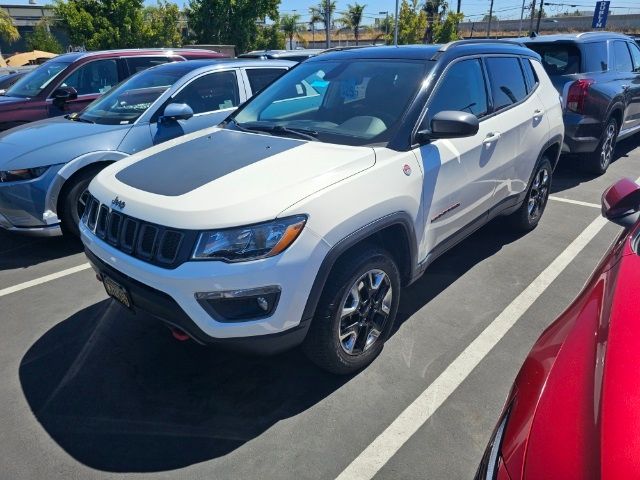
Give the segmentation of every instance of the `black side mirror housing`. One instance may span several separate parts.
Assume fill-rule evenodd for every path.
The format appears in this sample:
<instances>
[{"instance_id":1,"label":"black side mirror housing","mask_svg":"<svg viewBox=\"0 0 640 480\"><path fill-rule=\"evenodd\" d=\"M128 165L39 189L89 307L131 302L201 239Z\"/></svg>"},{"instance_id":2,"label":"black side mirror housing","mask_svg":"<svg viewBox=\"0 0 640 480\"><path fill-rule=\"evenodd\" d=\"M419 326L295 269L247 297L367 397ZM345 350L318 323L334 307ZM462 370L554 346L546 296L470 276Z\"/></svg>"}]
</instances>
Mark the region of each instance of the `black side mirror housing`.
<instances>
[{"instance_id":1,"label":"black side mirror housing","mask_svg":"<svg viewBox=\"0 0 640 480\"><path fill-rule=\"evenodd\" d=\"M69 101L77 99L78 95L76 89L72 87L59 87L53 91L52 96L54 104L61 106L65 103Z\"/></svg>"},{"instance_id":2,"label":"black side mirror housing","mask_svg":"<svg viewBox=\"0 0 640 480\"><path fill-rule=\"evenodd\" d=\"M471 113L459 111L440 111L431 119L430 130L421 130L417 132L415 138L417 142L421 144L435 139L468 137L477 134L479 127L479 122L477 117Z\"/></svg>"}]
</instances>

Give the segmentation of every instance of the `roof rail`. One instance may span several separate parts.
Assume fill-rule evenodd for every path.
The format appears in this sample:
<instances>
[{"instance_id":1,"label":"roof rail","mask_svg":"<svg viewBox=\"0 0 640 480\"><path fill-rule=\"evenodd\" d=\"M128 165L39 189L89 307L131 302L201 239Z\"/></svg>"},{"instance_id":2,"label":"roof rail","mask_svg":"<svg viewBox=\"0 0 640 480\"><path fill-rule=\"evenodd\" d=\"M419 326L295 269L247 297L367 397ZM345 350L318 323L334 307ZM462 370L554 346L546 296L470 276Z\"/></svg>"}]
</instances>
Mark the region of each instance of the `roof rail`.
<instances>
[{"instance_id":1,"label":"roof rail","mask_svg":"<svg viewBox=\"0 0 640 480\"><path fill-rule=\"evenodd\" d=\"M588 32L583 32L576 34L576 38L582 38L583 36L596 34L597 35L605 35L623 37L628 37L628 35L616 32L610 32L594 31L590 31Z\"/></svg>"},{"instance_id":2,"label":"roof rail","mask_svg":"<svg viewBox=\"0 0 640 480\"><path fill-rule=\"evenodd\" d=\"M505 44L505 43L519 46L524 47L525 45L521 42L513 40L491 39L464 39L450 42L441 46L438 52L444 52L452 48L464 45L475 44Z\"/></svg>"}]
</instances>

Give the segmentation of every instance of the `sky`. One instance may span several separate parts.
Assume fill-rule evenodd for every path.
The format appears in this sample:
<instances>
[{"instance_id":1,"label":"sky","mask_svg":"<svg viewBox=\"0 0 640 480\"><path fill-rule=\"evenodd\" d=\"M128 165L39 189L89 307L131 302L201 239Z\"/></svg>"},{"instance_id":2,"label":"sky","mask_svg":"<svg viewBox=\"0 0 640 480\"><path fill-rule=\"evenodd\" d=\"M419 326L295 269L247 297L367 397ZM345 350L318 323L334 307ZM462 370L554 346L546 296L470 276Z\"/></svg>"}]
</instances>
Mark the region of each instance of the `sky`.
<instances>
[{"instance_id":1,"label":"sky","mask_svg":"<svg viewBox=\"0 0 640 480\"><path fill-rule=\"evenodd\" d=\"M568 9L572 11L578 10L593 11L595 4L595 0L544 0L551 3L564 5L551 5L547 7L549 15L559 14ZM387 11L393 14L395 7L395 0L358 0L359 3L366 5L365 12L365 23L369 24L373 22L376 17L383 17L378 12ZM319 0L281 0L280 14L289 13L296 13L301 15L301 22L309 19L308 8L317 4ZM494 12L500 19L519 18L523 0L494 0ZM480 20L489 10L490 0L462 0L462 10L467 20ZM640 0L611 0L611 14L640 13ZM355 3L355 0L337 0L337 12L344 11L349 3ZM0 4L27 4L29 0L0 0ZM457 0L449 0L450 8L456 9ZM181 6L189 0L173 0ZM37 0L38 4L52 3L45 0ZM147 4L154 4L156 0L145 0ZM526 5L530 4L530 0L525 0Z\"/></svg>"}]
</instances>

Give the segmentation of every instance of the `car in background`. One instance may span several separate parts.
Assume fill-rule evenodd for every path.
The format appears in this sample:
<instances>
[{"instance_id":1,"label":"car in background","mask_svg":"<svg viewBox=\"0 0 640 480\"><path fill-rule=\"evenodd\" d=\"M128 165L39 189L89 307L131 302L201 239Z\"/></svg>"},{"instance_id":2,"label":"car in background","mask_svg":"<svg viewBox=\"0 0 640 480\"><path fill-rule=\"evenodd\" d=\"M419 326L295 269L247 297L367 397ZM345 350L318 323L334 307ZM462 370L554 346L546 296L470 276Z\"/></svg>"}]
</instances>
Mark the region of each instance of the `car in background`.
<instances>
[{"instance_id":1,"label":"car in background","mask_svg":"<svg viewBox=\"0 0 640 480\"><path fill-rule=\"evenodd\" d=\"M239 55L238 58L249 58L265 60L266 59L279 59L300 62L317 55L325 51L322 49L297 49L295 50L261 50L253 51Z\"/></svg>"},{"instance_id":2,"label":"car in background","mask_svg":"<svg viewBox=\"0 0 640 480\"><path fill-rule=\"evenodd\" d=\"M26 71L15 71L5 74L0 74L0 96L4 95L7 89L15 83L27 73Z\"/></svg>"},{"instance_id":3,"label":"car in background","mask_svg":"<svg viewBox=\"0 0 640 480\"><path fill-rule=\"evenodd\" d=\"M587 33L550 35L523 39L525 45L541 55L543 65L562 98L564 111L565 131L563 153L578 154L581 166L587 171L598 175L604 173L612 160L617 141L640 131L640 46L630 37L612 32L585 32Z\"/></svg>"},{"instance_id":4,"label":"car in background","mask_svg":"<svg viewBox=\"0 0 640 480\"><path fill-rule=\"evenodd\" d=\"M86 252L109 294L127 306L148 312L169 324L178 338L272 354L301 344L312 362L335 374L355 373L373 361L392 332L402 288L421 276L431 262L497 215L508 216L510 226L522 232L534 229L545 211L554 167L561 149L563 127L560 101L536 54L523 46L497 42L460 41L440 46L369 47L324 53L301 63L245 103L218 126L137 154L102 171L92 182L80 229Z\"/></svg>"},{"instance_id":5,"label":"car in background","mask_svg":"<svg viewBox=\"0 0 640 480\"><path fill-rule=\"evenodd\" d=\"M479 467L475 480L509 479L513 480L550 478L591 480L602 479L640 478L640 371L637 367L640 348L640 212L640 186L628 179L623 179L608 189L602 197L603 216L624 228L603 258L578 296L561 316L545 330L533 347L517 376Z\"/></svg>"},{"instance_id":6,"label":"car in background","mask_svg":"<svg viewBox=\"0 0 640 480\"><path fill-rule=\"evenodd\" d=\"M122 50L70 53L58 56L46 62L20 79L5 92L4 96L0 96L0 131L33 121L78 112L98 97L128 77L149 67L169 62L202 59L221 58L225 56L214 51L194 49L140 49L138 50Z\"/></svg>"},{"instance_id":7,"label":"car in background","mask_svg":"<svg viewBox=\"0 0 640 480\"><path fill-rule=\"evenodd\" d=\"M279 61L226 60L220 59L169 63L148 69L135 75L96 100L81 112L31 123L0 133L0 227L13 231L47 236L67 232L77 235L77 223L85 204L83 193L91 180L101 169L113 162L155 145L217 124L240 104L291 68L295 62ZM175 158L179 164L183 159Z\"/></svg>"}]
</instances>

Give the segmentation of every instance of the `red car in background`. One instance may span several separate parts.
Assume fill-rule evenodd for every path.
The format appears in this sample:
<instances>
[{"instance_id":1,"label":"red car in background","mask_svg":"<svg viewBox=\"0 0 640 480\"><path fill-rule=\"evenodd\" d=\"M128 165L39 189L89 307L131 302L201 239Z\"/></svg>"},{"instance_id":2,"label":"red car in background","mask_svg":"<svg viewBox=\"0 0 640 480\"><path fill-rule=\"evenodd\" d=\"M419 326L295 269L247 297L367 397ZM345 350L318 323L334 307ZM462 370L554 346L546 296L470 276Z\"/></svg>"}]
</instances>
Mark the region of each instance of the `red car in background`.
<instances>
[{"instance_id":1,"label":"red car in background","mask_svg":"<svg viewBox=\"0 0 640 480\"><path fill-rule=\"evenodd\" d=\"M627 178L609 188L602 197L602 210L605 217L623 226L624 230L610 248L575 301L539 338L520 370L477 472L476 479L550 479L575 480L640 478L640 259L638 247L640 235L640 186Z\"/></svg>"},{"instance_id":2,"label":"red car in background","mask_svg":"<svg viewBox=\"0 0 640 480\"><path fill-rule=\"evenodd\" d=\"M61 55L48 61L23 77L6 90L0 98L0 131L6 130L15 126L34 121L80 111L95 99L126 78L144 69L167 62L203 59L221 58L226 56L210 50L192 49L138 49L72 53Z\"/></svg>"}]
</instances>

